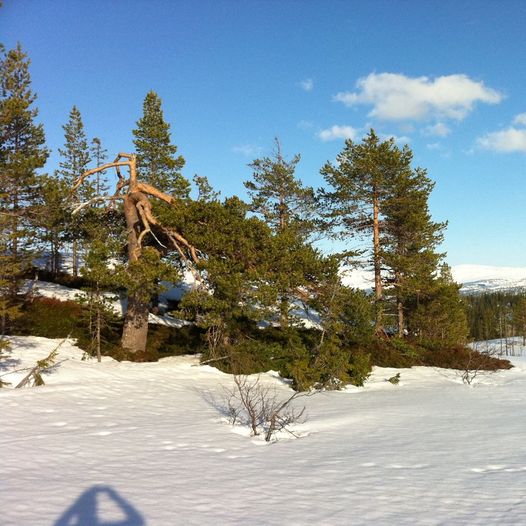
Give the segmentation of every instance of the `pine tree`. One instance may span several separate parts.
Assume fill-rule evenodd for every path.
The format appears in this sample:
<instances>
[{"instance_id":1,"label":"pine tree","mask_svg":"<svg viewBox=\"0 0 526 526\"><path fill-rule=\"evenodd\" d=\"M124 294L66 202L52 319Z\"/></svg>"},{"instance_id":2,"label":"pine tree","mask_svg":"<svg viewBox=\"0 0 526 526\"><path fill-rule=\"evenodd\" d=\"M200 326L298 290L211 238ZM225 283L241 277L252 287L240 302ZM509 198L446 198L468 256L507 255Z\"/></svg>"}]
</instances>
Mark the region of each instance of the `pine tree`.
<instances>
[{"instance_id":1,"label":"pine tree","mask_svg":"<svg viewBox=\"0 0 526 526\"><path fill-rule=\"evenodd\" d=\"M137 158L137 168L139 177L146 182L164 192L179 198L187 198L190 191L190 183L181 175L180 171L186 162L182 156L176 156L177 146L171 143L170 132L170 126L164 119L160 98L153 90L146 95L143 105L143 115L137 122L137 127L133 132Z\"/></svg>"},{"instance_id":2,"label":"pine tree","mask_svg":"<svg viewBox=\"0 0 526 526\"><path fill-rule=\"evenodd\" d=\"M420 168L411 169L410 164L412 155L407 146L404 150L403 166L395 172L389 182L389 190L382 207L383 217L383 226L381 234L381 253L382 263L388 273L386 280L388 285L385 289L385 296L394 300L397 317L398 335L402 337L405 331L405 315L415 298L424 298L433 289L439 263L443 255L436 252L436 247L443 239L442 232L447 224L432 222L428 207L428 200L434 184L427 175L426 171Z\"/></svg>"},{"instance_id":3,"label":"pine tree","mask_svg":"<svg viewBox=\"0 0 526 526\"><path fill-rule=\"evenodd\" d=\"M268 318L270 304L274 298L269 289L267 257L270 252L271 232L267 225L257 217L247 217L248 206L236 197L222 201L193 201L182 211L183 217L172 217L176 222L183 226L182 230L206 255L201 264L206 287L197 288L183 297L181 304L181 313L206 330L206 340L209 357L215 358L218 353L225 354L235 342L236 326L243 320L251 320L255 322Z\"/></svg>"},{"instance_id":4,"label":"pine tree","mask_svg":"<svg viewBox=\"0 0 526 526\"><path fill-rule=\"evenodd\" d=\"M295 155L290 162L283 157L279 140L275 139L275 150L273 156L254 160L249 166L253 169L252 180L244 182L251 199L250 209L262 218L273 231L272 255L270 267L272 271L272 282L275 288L280 310L280 322L283 329L289 324L289 314L291 297L296 293L299 287L306 284L317 262L318 254L305 242L314 229L313 217L314 213L314 193L311 187L304 187L295 174L296 167L300 160L300 155Z\"/></svg>"},{"instance_id":5,"label":"pine tree","mask_svg":"<svg viewBox=\"0 0 526 526\"><path fill-rule=\"evenodd\" d=\"M407 165L410 154L407 150L398 148L393 139L382 141L372 129L360 144L349 139L338 156L336 167L329 162L320 171L332 189L323 193L325 204L328 210L328 216L338 236L344 239L350 239L364 235L371 238L372 246L369 259L374 271L374 288L376 307L376 332L383 332L383 301L381 239L381 220L383 205L389 194L390 183L398 171L403 170Z\"/></svg>"},{"instance_id":6,"label":"pine tree","mask_svg":"<svg viewBox=\"0 0 526 526\"><path fill-rule=\"evenodd\" d=\"M87 315L88 332L90 339L88 352L97 356L97 361L101 361L101 352L106 333L111 333L117 322L117 316L109 298L104 292L108 289L118 285L116 277L118 267L115 263L115 258L121 244L110 235L110 229L106 228L99 231L98 235L91 241L81 272L87 283L85 290L86 295L82 302L85 307L84 311ZM108 264L109 259L114 262L111 269Z\"/></svg>"},{"instance_id":7,"label":"pine tree","mask_svg":"<svg viewBox=\"0 0 526 526\"><path fill-rule=\"evenodd\" d=\"M97 167L100 167L107 159L107 151L104 147L103 149L101 140L97 137L92 139L90 149L91 156ZM105 172L97 172L95 180L95 195L98 197L105 195L107 195L109 188L107 180L105 176Z\"/></svg>"},{"instance_id":8,"label":"pine tree","mask_svg":"<svg viewBox=\"0 0 526 526\"><path fill-rule=\"evenodd\" d=\"M55 278L61 272L61 257L62 249L67 238L66 231L67 226L71 221L69 209L69 190L64 181L56 177L44 176L42 178L41 192L39 198L39 212L38 216L39 240L49 249L48 269Z\"/></svg>"},{"instance_id":9,"label":"pine tree","mask_svg":"<svg viewBox=\"0 0 526 526\"><path fill-rule=\"evenodd\" d=\"M114 161L92 169L85 172L72 189L76 190L92 175L110 168L115 168L119 177L117 192L126 186L126 191L117 197L123 201L123 206L116 217L126 220L127 263L115 269L115 282L127 290L128 301L121 342L124 350L133 353L144 351L147 343L149 306L151 297L159 291L159 280L164 279L173 283L178 279L178 272L169 259L170 251L176 252L179 260L192 267L198 262L197 250L181 233L178 229L165 224L164 217L154 211L153 199L166 203L167 207L160 209L164 216L177 204L181 204L177 199L138 179L136 168L136 158L134 154L120 153ZM127 174L123 172L123 167L127 168Z\"/></svg>"},{"instance_id":10,"label":"pine tree","mask_svg":"<svg viewBox=\"0 0 526 526\"><path fill-rule=\"evenodd\" d=\"M85 172L90 161L90 154L83 123L80 112L76 106L73 106L70 112L68 121L63 127L65 138L64 148L59 150L62 159L59 165L60 169L56 172L62 180L66 188L72 188L75 182ZM72 244L72 270L74 277L78 277L79 263L79 251L82 241L81 225L78 216L70 220L68 227L68 234ZM76 204L87 201L94 197L96 193L95 182L89 182L81 187L74 197L74 203Z\"/></svg>"},{"instance_id":11,"label":"pine tree","mask_svg":"<svg viewBox=\"0 0 526 526\"><path fill-rule=\"evenodd\" d=\"M407 317L407 323L410 334L414 335L422 341L429 341L448 345L465 344L468 334L468 326L465 303L459 293L460 287L453 279L448 265L442 264L439 269L439 274L433 282L433 286L424 297L418 297L414 298L415 305L410 310Z\"/></svg>"},{"instance_id":12,"label":"pine tree","mask_svg":"<svg viewBox=\"0 0 526 526\"><path fill-rule=\"evenodd\" d=\"M523 346L526 345L526 296L521 295L517 299L513 308L513 321L514 325L517 330L517 334L522 335L522 341Z\"/></svg>"},{"instance_id":13,"label":"pine tree","mask_svg":"<svg viewBox=\"0 0 526 526\"><path fill-rule=\"evenodd\" d=\"M70 112L68 122L63 126L65 141L64 148L58 150L62 159L59 165L60 169L57 172L64 181L67 186L72 187L76 180L86 171L91 159L87 140L82 119L81 114L77 107L73 106ZM82 186L76 197L78 201L83 202L93 197L95 193L94 182Z\"/></svg>"},{"instance_id":14,"label":"pine tree","mask_svg":"<svg viewBox=\"0 0 526 526\"><path fill-rule=\"evenodd\" d=\"M31 265L31 253L35 248L33 240L34 236L35 205L39 192L39 180L37 170L43 167L48 157L48 151L45 146L43 125L34 123L39 111L34 107L36 96L31 90L31 82L29 70L30 62L19 43L16 48L4 53L0 61L0 237L2 241L0 251L4 259L1 264L2 300L12 304L16 296L17 279L23 267ZM4 304L3 313L8 308Z\"/></svg>"},{"instance_id":15,"label":"pine tree","mask_svg":"<svg viewBox=\"0 0 526 526\"><path fill-rule=\"evenodd\" d=\"M244 183L251 198L251 210L260 215L276 234L293 227L307 235L313 226L311 221L314 211L314 193L312 188L303 186L301 182L295 175L296 167L300 160L300 154L295 155L289 162L284 158L279 140L275 138L275 150L273 156L254 160L249 166L253 171L252 180Z\"/></svg>"},{"instance_id":16,"label":"pine tree","mask_svg":"<svg viewBox=\"0 0 526 526\"><path fill-rule=\"evenodd\" d=\"M198 193L197 200L207 202L215 201L219 201L220 196L220 192L214 191L213 187L210 184L207 177L205 176L194 175L193 180L197 188Z\"/></svg>"}]
</instances>

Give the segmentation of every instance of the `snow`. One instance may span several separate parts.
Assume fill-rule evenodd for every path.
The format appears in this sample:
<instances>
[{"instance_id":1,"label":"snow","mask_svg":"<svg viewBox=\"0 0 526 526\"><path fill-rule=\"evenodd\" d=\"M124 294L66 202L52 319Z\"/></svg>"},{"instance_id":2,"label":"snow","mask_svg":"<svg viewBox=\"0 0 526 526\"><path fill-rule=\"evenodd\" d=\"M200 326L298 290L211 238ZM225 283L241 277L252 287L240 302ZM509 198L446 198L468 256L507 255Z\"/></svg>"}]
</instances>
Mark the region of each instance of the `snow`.
<instances>
[{"instance_id":1,"label":"snow","mask_svg":"<svg viewBox=\"0 0 526 526\"><path fill-rule=\"evenodd\" d=\"M87 295L82 290L68 287L55 283L37 280L26 280L24 292L31 290L35 295L48 298L54 298L63 301L75 301ZM191 273L187 272L183 281L175 286L167 282L160 282L165 289L159 294L159 304L160 308L167 308L167 301L178 301L187 292L191 289L195 282ZM292 298L292 308L290 314L295 323L300 324L307 328L320 328L320 323L319 317L315 311L307 309L301 301ZM179 328L191 322L173 317L167 314L157 315L149 312L149 323L152 324L169 326L175 328ZM126 297L118 298L116 294L106 293L106 297L115 313L122 316L126 309L127 301Z\"/></svg>"},{"instance_id":2,"label":"snow","mask_svg":"<svg viewBox=\"0 0 526 526\"><path fill-rule=\"evenodd\" d=\"M365 388L350 387L341 392L324 392L300 400L307 408L308 420L294 429L304 438L283 437L271 445L240 432L226 422L218 409L223 403L224 387L231 385L231 378L211 367L198 365L197 357L170 357L155 363L118 363L106 357L102 363L82 360L83 352L67 341L59 349L58 365L45 378L45 387L17 390L8 388L0 390L3 423L0 429L0 497L3 526L106 524L190 525L417 524L526 524L526 451L523 444L526 431L526 359L514 357L515 369L479 376L473 386L463 385L457 372L419 367L401 370L376 368ZM0 374L27 366L50 353L59 341L33 337L10 337L13 349L7 361L0 362ZM292 391L274 372L262 376L260 380L274 386L285 397ZM402 373L399 386L385 381L398 372ZM14 373L1 378L16 383L24 373Z\"/></svg>"},{"instance_id":3,"label":"snow","mask_svg":"<svg viewBox=\"0 0 526 526\"><path fill-rule=\"evenodd\" d=\"M54 298L63 301L75 301L87 294L79 289L68 287L51 282L26 280L25 291L31 289L35 295L48 298ZM179 328L190 323L184 320L178 319L166 314L162 315L157 315L153 313L149 313L149 323ZM126 309L127 303L126 298L118 298L115 294L107 293L105 295L115 313L122 316ZM160 294L160 303L176 298L180 298L186 288L185 282L179 286L168 289L165 294Z\"/></svg>"},{"instance_id":4,"label":"snow","mask_svg":"<svg viewBox=\"0 0 526 526\"><path fill-rule=\"evenodd\" d=\"M526 289L526 267L502 267L483 265L464 264L451 267L453 278L456 282L462 284L461 292L466 293L473 293L516 290ZM374 277L371 270L363 269L355 269L351 270L347 269L342 274L342 282L348 286L364 290L372 290L374 283Z\"/></svg>"},{"instance_id":5,"label":"snow","mask_svg":"<svg viewBox=\"0 0 526 526\"><path fill-rule=\"evenodd\" d=\"M453 276L456 281L463 284L462 292L502 291L526 288L526 267L499 267L483 265L470 265L467 264L454 266L452 269Z\"/></svg>"}]
</instances>

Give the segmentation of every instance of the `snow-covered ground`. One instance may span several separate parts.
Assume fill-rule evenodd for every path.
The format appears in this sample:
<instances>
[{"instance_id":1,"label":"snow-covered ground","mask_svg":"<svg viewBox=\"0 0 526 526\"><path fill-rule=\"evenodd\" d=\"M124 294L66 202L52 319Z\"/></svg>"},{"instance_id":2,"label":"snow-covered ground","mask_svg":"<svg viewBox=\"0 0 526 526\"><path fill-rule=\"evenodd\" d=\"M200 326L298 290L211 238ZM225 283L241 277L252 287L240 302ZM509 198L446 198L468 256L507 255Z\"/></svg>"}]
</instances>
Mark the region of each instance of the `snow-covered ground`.
<instances>
[{"instance_id":1,"label":"snow-covered ground","mask_svg":"<svg viewBox=\"0 0 526 526\"><path fill-rule=\"evenodd\" d=\"M199 366L195 357L171 357L156 363L119 363L107 358L100 364L82 360L82 352L69 342L60 347L59 365L45 377L46 387L0 390L2 421L0 428L0 523L5 526L138 525L241 525L372 524L376 525L425 524L526 524L526 360L513 358L516 368L478 377L474 386L465 386L454 371L421 368L403 369L399 386L385 381L399 371L376 368L366 387L320 393L299 401L307 407L308 420L294 429L302 438L283 437L273 445L241 433L225 422L217 406L222 406L223 386L232 384L230 377L208 366ZM48 354L58 341L32 337L12 337L13 353L0 366L0 374L29 365ZM291 389L272 373L262 377L286 397ZM15 384L24 373L2 376Z\"/></svg>"},{"instance_id":2,"label":"snow-covered ground","mask_svg":"<svg viewBox=\"0 0 526 526\"><path fill-rule=\"evenodd\" d=\"M43 281L36 281L26 280L24 291L32 290L33 294L48 298L54 298L63 301L74 301L86 296L86 293L78 289L68 287L55 283ZM153 313L149 313L149 324L163 325L178 328L189 323L184 320L178 319L168 315L157 315ZM183 294L187 289L187 282L183 282L180 286L168 288L165 292L160 294L160 304L165 304L169 300L177 300L181 298ZM107 293L107 299L112 308L115 313L122 316L126 309L127 302L126 298L118 298L115 294Z\"/></svg>"}]
</instances>

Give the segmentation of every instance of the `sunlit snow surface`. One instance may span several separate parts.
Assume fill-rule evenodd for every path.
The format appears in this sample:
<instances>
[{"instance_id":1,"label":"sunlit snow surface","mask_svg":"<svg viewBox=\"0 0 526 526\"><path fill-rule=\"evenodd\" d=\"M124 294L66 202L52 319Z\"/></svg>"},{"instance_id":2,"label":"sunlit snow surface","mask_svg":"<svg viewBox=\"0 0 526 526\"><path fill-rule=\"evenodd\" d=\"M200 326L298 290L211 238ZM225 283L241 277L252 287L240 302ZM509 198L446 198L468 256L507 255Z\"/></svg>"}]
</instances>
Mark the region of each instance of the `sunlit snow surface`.
<instances>
[{"instance_id":1,"label":"sunlit snow surface","mask_svg":"<svg viewBox=\"0 0 526 526\"><path fill-rule=\"evenodd\" d=\"M478 293L499 291L526 290L526 267L501 267L482 265L463 264L454 266L451 269L454 280L458 283L462 285L461 293ZM355 288L367 290L372 289L374 285L374 277L371 270L361 269L349 269L342 272L342 280L344 284Z\"/></svg>"},{"instance_id":2,"label":"sunlit snow surface","mask_svg":"<svg viewBox=\"0 0 526 526\"><path fill-rule=\"evenodd\" d=\"M82 352L68 342L61 347L58 367L45 377L45 387L16 390L8 388L0 390L2 421L0 428L0 523L4 526L105 524L120 525L272 525L526 524L526 361L514 357L515 369L478 377L473 387L465 386L454 371L421 368L403 369L399 386L386 382L397 370L377 368L366 387L317 394L301 401L307 406L308 420L294 430L303 437L295 440L290 434L269 445L231 427L214 406L221 406L224 386L230 385L230 377L189 357L168 358L153 364L82 361ZM32 337L12 337L13 352L0 366L0 374L27 366L48 354L58 341ZM263 377L286 395L290 388L273 373ZM16 384L23 372L1 377Z\"/></svg>"}]
</instances>

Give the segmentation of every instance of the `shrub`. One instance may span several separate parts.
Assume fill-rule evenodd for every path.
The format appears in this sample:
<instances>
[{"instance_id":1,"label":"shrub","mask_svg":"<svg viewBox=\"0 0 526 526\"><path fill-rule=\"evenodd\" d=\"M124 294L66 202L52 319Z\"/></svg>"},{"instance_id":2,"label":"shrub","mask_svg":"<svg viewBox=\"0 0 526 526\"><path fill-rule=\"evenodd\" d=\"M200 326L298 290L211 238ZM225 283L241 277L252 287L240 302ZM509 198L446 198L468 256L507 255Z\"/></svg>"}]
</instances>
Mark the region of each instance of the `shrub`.
<instances>
[{"instance_id":1,"label":"shrub","mask_svg":"<svg viewBox=\"0 0 526 526\"><path fill-rule=\"evenodd\" d=\"M72 301L62 301L52 298L36 298L32 302L25 305L23 311L22 316L16 320L15 329L19 334L45 337L50 338L64 338L70 334L74 337L78 337L81 331L79 330L78 321L81 316L82 309L80 305Z\"/></svg>"},{"instance_id":2,"label":"shrub","mask_svg":"<svg viewBox=\"0 0 526 526\"><path fill-rule=\"evenodd\" d=\"M359 387L363 386L370 375L372 370L371 359L371 355L363 352L356 352L351 355L349 374L349 380L351 384Z\"/></svg>"},{"instance_id":3,"label":"shrub","mask_svg":"<svg viewBox=\"0 0 526 526\"><path fill-rule=\"evenodd\" d=\"M92 346L92 338L87 321L86 308L73 301L62 301L52 298L42 298L38 297L31 302L25 304L21 315L16 321L13 331L19 334L45 337L50 338L64 338L69 335L77 340L77 344L80 348L89 353ZM115 327L106 327L103 332L101 346L102 354L114 357L118 360L120 341L120 335L123 322L119 322Z\"/></svg>"},{"instance_id":4,"label":"shrub","mask_svg":"<svg viewBox=\"0 0 526 526\"><path fill-rule=\"evenodd\" d=\"M297 398L308 395L296 392L283 399L274 387L262 385L259 377L252 379L244 375L234 375L234 388L225 392L225 410L232 424L241 424L250 428L252 437L263 434L266 442L272 442L277 432L284 430L297 437L289 427L293 424L304 422L305 407L299 408L295 407L294 403Z\"/></svg>"},{"instance_id":5,"label":"shrub","mask_svg":"<svg viewBox=\"0 0 526 526\"><path fill-rule=\"evenodd\" d=\"M493 371L512 368L511 363L507 360L502 359L462 346L454 346L437 349L429 349L422 355L421 362L422 365L453 369L464 370L468 367L482 371Z\"/></svg>"},{"instance_id":6,"label":"shrub","mask_svg":"<svg viewBox=\"0 0 526 526\"><path fill-rule=\"evenodd\" d=\"M363 348L363 352L370 354L371 365L382 367L404 368L416 365L417 361L415 359L416 349L409 352L408 344L402 343L396 337L391 339L378 339L374 340L365 348ZM396 344L392 344L393 340L395 340Z\"/></svg>"},{"instance_id":7,"label":"shrub","mask_svg":"<svg viewBox=\"0 0 526 526\"><path fill-rule=\"evenodd\" d=\"M150 324L148 332L147 349L152 352L157 352L159 358L176 355L194 354L204 351L203 338L204 330L194 325L190 325L177 328L167 326Z\"/></svg>"}]
</instances>

